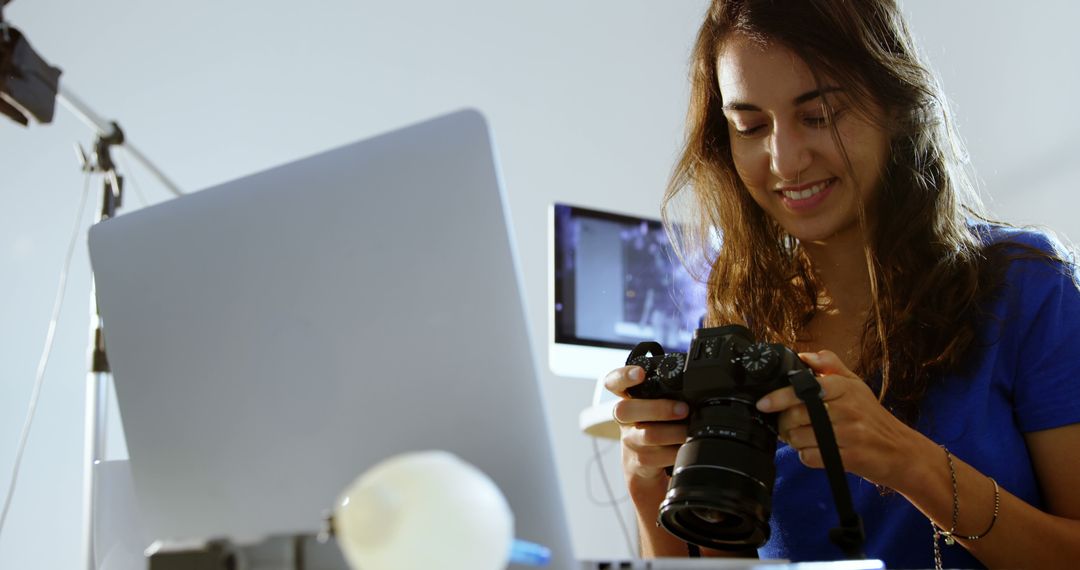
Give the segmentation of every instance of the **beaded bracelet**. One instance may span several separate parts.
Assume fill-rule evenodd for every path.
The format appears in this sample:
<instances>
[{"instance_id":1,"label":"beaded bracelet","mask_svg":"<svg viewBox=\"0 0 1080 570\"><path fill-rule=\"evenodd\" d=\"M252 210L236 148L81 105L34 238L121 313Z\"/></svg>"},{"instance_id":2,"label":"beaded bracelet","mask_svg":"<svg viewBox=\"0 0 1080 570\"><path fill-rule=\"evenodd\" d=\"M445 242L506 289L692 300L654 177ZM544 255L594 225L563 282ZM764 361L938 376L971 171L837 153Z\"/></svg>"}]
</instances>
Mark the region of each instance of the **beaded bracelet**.
<instances>
[{"instance_id":1,"label":"beaded bracelet","mask_svg":"<svg viewBox=\"0 0 1080 570\"><path fill-rule=\"evenodd\" d=\"M1000 501L1000 487L994 478L988 477L994 486L994 509L992 519L986 530L977 535L965 535L956 533L956 528L959 515L959 500L958 487L955 468L952 456L948 449L942 446L947 458L953 493L953 507L951 528L947 531L941 528L931 520L933 532L933 545L935 566L936 570L942 570L942 565L939 539L943 537L946 545L954 545L957 538L972 541L978 540L986 536L993 528L999 515Z\"/></svg>"}]
</instances>

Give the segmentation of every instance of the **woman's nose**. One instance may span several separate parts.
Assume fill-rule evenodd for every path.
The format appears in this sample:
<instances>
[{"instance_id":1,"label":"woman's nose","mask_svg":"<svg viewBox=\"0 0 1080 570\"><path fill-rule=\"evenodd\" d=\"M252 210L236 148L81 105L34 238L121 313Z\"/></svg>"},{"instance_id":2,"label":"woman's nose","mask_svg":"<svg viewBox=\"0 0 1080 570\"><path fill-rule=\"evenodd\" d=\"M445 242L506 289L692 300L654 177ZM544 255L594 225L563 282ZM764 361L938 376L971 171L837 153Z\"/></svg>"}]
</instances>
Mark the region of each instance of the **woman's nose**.
<instances>
[{"instance_id":1,"label":"woman's nose","mask_svg":"<svg viewBox=\"0 0 1080 570\"><path fill-rule=\"evenodd\" d=\"M796 181L800 178L800 174L808 168L812 160L811 153L804 138L797 128L776 128L772 134L770 144L770 163L773 174L782 181Z\"/></svg>"}]
</instances>

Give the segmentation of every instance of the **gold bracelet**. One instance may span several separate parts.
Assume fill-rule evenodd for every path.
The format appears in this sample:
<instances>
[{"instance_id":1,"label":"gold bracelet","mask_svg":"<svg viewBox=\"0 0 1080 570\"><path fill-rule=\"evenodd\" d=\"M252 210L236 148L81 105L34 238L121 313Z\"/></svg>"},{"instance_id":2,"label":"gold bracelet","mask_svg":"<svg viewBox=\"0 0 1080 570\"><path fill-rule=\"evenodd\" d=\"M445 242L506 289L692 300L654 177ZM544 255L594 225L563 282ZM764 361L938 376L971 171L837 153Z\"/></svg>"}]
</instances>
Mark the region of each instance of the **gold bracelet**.
<instances>
[{"instance_id":1,"label":"gold bracelet","mask_svg":"<svg viewBox=\"0 0 1080 570\"><path fill-rule=\"evenodd\" d=\"M994 507L993 516L987 529L978 535L964 535L956 533L956 528L959 515L959 500L958 487L955 468L951 453L943 446L941 447L945 452L950 473L953 493L953 508L951 529L947 531L942 529L932 520L934 560L936 570L942 570L942 565L939 538L943 537L946 545L954 545L957 538L973 541L985 537L993 528L999 515L1000 503L1000 487L994 478L988 477L994 486Z\"/></svg>"}]
</instances>

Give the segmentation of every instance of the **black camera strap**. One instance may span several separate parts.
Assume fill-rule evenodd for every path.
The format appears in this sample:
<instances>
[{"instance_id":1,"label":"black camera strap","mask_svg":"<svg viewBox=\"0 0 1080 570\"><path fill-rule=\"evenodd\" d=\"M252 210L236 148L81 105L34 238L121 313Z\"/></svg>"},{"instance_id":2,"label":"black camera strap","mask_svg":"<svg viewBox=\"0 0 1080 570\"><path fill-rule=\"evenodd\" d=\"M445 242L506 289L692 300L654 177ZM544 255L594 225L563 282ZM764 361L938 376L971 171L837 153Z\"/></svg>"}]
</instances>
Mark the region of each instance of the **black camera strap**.
<instances>
[{"instance_id":1,"label":"black camera strap","mask_svg":"<svg viewBox=\"0 0 1080 570\"><path fill-rule=\"evenodd\" d=\"M839 450L828 414L822 399L823 392L811 369L790 372L789 379L798 398L805 403L810 417L812 428L816 438L840 521L840 526L830 530L829 535L831 541L840 548L849 559L859 559L866 558L862 548L865 541L865 534L861 518L854 508Z\"/></svg>"}]
</instances>

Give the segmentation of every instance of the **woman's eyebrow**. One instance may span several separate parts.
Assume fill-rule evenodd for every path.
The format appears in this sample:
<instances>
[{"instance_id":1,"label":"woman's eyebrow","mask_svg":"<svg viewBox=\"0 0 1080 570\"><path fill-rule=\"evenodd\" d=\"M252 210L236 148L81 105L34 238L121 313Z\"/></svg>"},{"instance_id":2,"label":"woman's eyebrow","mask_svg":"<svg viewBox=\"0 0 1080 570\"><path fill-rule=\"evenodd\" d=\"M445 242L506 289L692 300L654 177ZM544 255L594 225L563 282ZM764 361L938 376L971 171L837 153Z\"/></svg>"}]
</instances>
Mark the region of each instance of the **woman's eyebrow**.
<instances>
[{"instance_id":1,"label":"woman's eyebrow","mask_svg":"<svg viewBox=\"0 0 1080 570\"><path fill-rule=\"evenodd\" d=\"M811 90L798 96L793 99L793 104L797 106L820 97L826 94L841 91L843 90L838 87L823 87L823 88ZM763 110L754 104L738 101L732 101L723 105L722 110L727 111L748 111L759 112Z\"/></svg>"},{"instance_id":2,"label":"woman's eyebrow","mask_svg":"<svg viewBox=\"0 0 1080 570\"><path fill-rule=\"evenodd\" d=\"M794 99L794 104L797 106L830 93L841 91L843 90L839 87L824 87L810 91L799 96Z\"/></svg>"}]
</instances>

